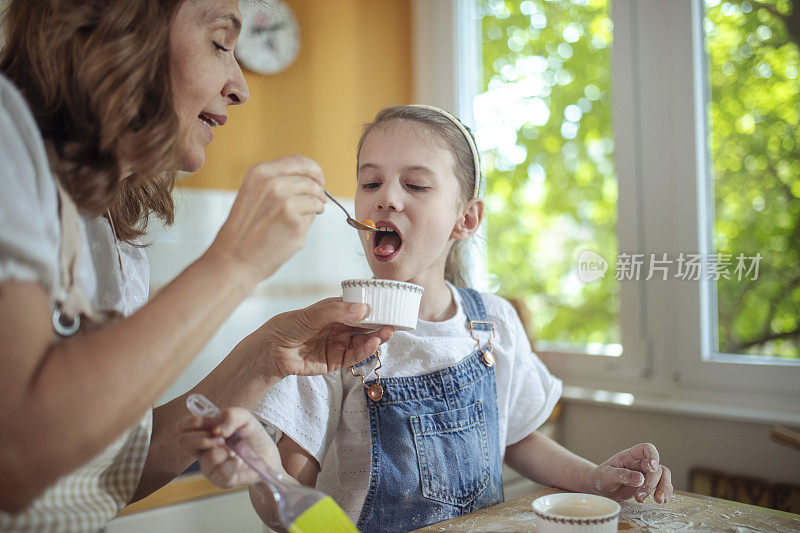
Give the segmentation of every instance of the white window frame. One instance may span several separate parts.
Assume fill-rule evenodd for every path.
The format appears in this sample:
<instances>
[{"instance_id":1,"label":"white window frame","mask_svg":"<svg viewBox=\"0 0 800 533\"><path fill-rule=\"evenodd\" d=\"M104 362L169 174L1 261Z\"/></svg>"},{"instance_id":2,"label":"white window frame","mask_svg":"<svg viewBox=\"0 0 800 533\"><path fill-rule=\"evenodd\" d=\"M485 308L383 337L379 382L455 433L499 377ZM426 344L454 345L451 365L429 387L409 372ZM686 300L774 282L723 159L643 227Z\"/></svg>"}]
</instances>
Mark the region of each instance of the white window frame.
<instances>
[{"instance_id":1,"label":"white window frame","mask_svg":"<svg viewBox=\"0 0 800 533\"><path fill-rule=\"evenodd\" d=\"M706 387L711 386L727 388L733 383L741 391L759 393L765 390L772 390L774 395L783 393L796 398L795 406L800 406L800 361L719 353L716 332L716 303L715 286L711 280L696 284L683 284L675 294L679 308L691 308L697 312L697 326L691 327L694 318L688 314L676 316L676 327L691 332L682 339L676 379L689 387ZM688 217L680 219L679 234L687 236L684 247L691 246L705 255L713 253L714 202L711 177L712 167L711 156L706 149L709 126L706 115L707 104L710 98L703 30L704 9L702 0L693 0L679 12L680 20L675 20L690 27L691 33L689 41L691 58L694 115L695 149L693 153L695 172L692 182L686 182L684 186L695 195L695 221L690 229Z\"/></svg>"},{"instance_id":2,"label":"white window frame","mask_svg":"<svg viewBox=\"0 0 800 533\"><path fill-rule=\"evenodd\" d=\"M713 220L709 195L706 111L708 94L702 26L703 0L612 0L611 17L614 24L612 67L612 92L617 175L620 188L617 231L619 252L660 253L708 253L711 227L698 225L700 220ZM800 364L772 359L714 356L712 349L711 282L673 281L620 281L620 323L623 347L622 357L608 357L568 352L544 352L539 354L551 370L574 386L649 395L651 404L654 397L718 403L721 410L735 406L763 412L767 418L800 421ZM471 125L472 103L478 84L476 79L479 35L475 23L477 16L474 0L414 0L415 101L452 109ZM609 276L614 267L609 259Z\"/></svg>"}]
</instances>

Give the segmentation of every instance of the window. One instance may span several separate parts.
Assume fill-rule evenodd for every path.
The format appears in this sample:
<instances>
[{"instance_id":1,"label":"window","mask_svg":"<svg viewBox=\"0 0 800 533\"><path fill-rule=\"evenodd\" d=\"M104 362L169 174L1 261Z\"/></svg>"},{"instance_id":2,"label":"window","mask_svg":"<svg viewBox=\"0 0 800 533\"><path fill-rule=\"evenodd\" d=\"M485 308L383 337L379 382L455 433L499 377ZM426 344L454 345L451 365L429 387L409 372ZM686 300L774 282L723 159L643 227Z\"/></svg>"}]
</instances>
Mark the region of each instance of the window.
<instances>
[{"instance_id":1,"label":"window","mask_svg":"<svg viewBox=\"0 0 800 533\"><path fill-rule=\"evenodd\" d=\"M489 227L490 265L499 294L524 296L523 276L532 271L529 284L556 296L555 310L536 309L544 298L530 293L526 298L533 309L537 336L570 345L570 349L536 346L547 366L571 386L627 392L631 403L644 402L654 407L679 398L670 408L759 419L797 420L800 397L800 359L793 355L798 339L792 335L800 309L794 284L798 276L798 201L800 174L796 46L780 21L797 7L797 0L649 0L541 0L531 1L453 0L415 3L420 55L416 58L416 100L456 110L476 131L491 184L487 196ZM646 280L646 264L639 279L611 282L624 254L667 255L671 276ZM709 256L730 255L729 279L689 280L677 277L680 257L705 255L705 275L709 274ZM574 284L575 269L585 245L608 262L608 271L600 284ZM737 255L748 257L761 253L758 278L753 284L736 281ZM610 311L563 316L592 302L591 290L603 289ZM777 338L749 347L744 333L755 323ZM552 277L540 271L537 250L555 254ZM621 343L620 357L596 357L591 343L598 341L602 349ZM575 76L590 53L593 69L608 68L608 78L594 77L590 68ZM610 217L597 219L595 205L614 206ZM560 180L562 189L547 197L549 179ZM569 83L558 85L558 69L572 71ZM606 47L591 47L594 33L605 35ZM514 268L505 270L493 254L502 254ZM596 85L601 97L590 100L586 87ZM589 176L588 185L576 182L579 171ZM534 253L517 245L528 238ZM513 116L492 112L510 106ZM581 97L593 104L588 111L581 107ZM534 223L546 229L533 236Z\"/></svg>"},{"instance_id":2,"label":"window","mask_svg":"<svg viewBox=\"0 0 800 533\"><path fill-rule=\"evenodd\" d=\"M530 311L538 350L566 349L606 355L621 355L619 319L619 283L613 274L618 242L616 236L618 187L614 163L614 140L612 132L610 67L612 34L608 0L478 0L483 79L474 102L474 125L487 179L486 197L489 269L495 291L523 299Z\"/></svg>"},{"instance_id":3,"label":"window","mask_svg":"<svg viewBox=\"0 0 800 533\"><path fill-rule=\"evenodd\" d=\"M713 327L709 333L716 336L710 344L716 353L800 359L800 88L800 32L790 30L789 22L794 10L800 9L800 2L775 0L730 2L706 0L703 25L707 58L707 77L710 90L708 117L709 124L710 188L714 215L709 224L712 264L718 265L709 286Z\"/></svg>"}]
</instances>

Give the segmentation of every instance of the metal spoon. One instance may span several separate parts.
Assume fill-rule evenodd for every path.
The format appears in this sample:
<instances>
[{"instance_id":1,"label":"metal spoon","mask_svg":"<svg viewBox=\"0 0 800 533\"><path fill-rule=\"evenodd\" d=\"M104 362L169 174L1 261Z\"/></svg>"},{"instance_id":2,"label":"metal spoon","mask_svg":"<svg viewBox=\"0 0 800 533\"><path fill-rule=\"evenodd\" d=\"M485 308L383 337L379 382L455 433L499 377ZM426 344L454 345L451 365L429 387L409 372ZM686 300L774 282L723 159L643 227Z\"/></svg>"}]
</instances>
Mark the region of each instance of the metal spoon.
<instances>
[{"instance_id":1,"label":"metal spoon","mask_svg":"<svg viewBox=\"0 0 800 533\"><path fill-rule=\"evenodd\" d=\"M351 217L346 208L333 197L327 190L323 189L325 194L329 198L345 213L348 224L358 230L363 231L371 231L369 232L379 231L379 229L375 227L364 224L358 221Z\"/></svg>"}]
</instances>

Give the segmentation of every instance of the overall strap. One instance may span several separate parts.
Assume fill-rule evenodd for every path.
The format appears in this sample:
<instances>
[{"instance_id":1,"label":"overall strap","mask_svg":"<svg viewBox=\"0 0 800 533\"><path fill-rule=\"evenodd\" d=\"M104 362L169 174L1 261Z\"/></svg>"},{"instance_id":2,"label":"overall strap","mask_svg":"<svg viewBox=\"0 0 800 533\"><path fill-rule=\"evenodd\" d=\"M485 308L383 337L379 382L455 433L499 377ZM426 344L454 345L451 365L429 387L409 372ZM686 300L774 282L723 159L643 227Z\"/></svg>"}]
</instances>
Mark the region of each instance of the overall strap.
<instances>
[{"instance_id":1,"label":"overall strap","mask_svg":"<svg viewBox=\"0 0 800 533\"><path fill-rule=\"evenodd\" d=\"M479 292L470 288L459 288L457 290L461 297L463 308L469 322L475 321L480 322L488 322L488 317L482 299ZM486 330L491 330L490 324L480 323L475 325L473 329Z\"/></svg>"},{"instance_id":2,"label":"overall strap","mask_svg":"<svg viewBox=\"0 0 800 533\"><path fill-rule=\"evenodd\" d=\"M492 341L495 337L494 325L488 318L482 298L478 292L473 289L467 288L457 288L461 296L463 308L467 318L467 327L471 337L475 340L477 344L476 348L481 352L481 360L486 367L493 367L495 360L492 351ZM481 338L475 332L480 331L489 333L485 346Z\"/></svg>"}]
</instances>

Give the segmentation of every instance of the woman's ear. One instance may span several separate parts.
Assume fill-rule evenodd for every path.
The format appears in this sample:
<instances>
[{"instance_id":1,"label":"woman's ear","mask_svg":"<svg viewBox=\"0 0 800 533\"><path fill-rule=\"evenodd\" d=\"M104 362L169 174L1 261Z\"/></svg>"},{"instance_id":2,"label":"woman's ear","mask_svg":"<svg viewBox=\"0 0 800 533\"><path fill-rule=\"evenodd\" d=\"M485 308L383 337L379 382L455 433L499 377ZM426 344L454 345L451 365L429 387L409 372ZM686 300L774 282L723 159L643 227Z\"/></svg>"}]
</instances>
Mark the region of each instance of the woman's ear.
<instances>
[{"instance_id":1,"label":"woman's ear","mask_svg":"<svg viewBox=\"0 0 800 533\"><path fill-rule=\"evenodd\" d=\"M451 234L451 238L458 240L465 240L472 236L477 230L482 222L484 209L484 202L480 199L471 199L462 210L461 216L457 221Z\"/></svg>"}]
</instances>

